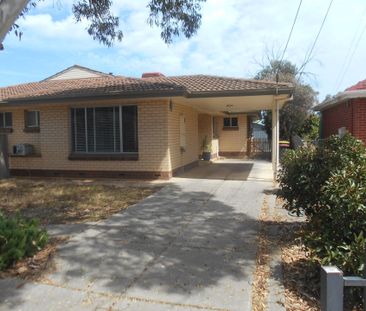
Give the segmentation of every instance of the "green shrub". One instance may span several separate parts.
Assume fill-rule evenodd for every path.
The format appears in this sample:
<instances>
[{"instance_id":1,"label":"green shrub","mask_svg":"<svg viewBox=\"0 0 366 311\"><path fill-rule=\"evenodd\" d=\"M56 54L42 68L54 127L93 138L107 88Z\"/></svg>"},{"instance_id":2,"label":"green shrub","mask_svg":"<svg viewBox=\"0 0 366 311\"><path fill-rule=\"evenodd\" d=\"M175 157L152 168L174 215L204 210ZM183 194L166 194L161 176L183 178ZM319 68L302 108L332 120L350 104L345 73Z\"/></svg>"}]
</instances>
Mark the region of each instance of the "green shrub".
<instances>
[{"instance_id":1,"label":"green shrub","mask_svg":"<svg viewBox=\"0 0 366 311\"><path fill-rule=\"evenodd\" d=\"M317 185L318 182L312 182L312 178L318 178L315 180L319 181L317 174L317 169L314 157L315 149L311 147L307 148L304 147L297 150L288 150L284 155L282 161L282 166L279 172L280 189L279 196L285 199L285 208L291 211L296 211L298 214L303 211L308 215L313 213L313 209L318 196L319 188Z\"/></svg>"},{"instance_id":2,"label":"green shrub","mask_svg":"<svg viewBox=\"0 0 366 311\"><path fill-rule=\"evenodd\" d=\"M279 173L279 180L281 188L279 195L287 201L285 207L290 210L298 212L305 211L306 215L310 217L317 213L318 209L323 207L324 203L322 196L325 185L332 175L336 173L349 170L348 166L352 163L357 166L364 168L366 159L366 151L364 145L348 133L342 138L336 136L331 137L317 146L310 146L287 152L284 156L282 163L282 167Z\"/></svg>"},{"instance_id":3,"label":"green shrub","mask_svg":"<svg viewBox=\"0 0 366 311\"><path fill-rule=\"evenodd\" d=\"M366 149L362 143L347 133L342 139L334 136L316 147L312 146L288 153L285 156L279 176L281 188L279 195L287 201L285 207L290 210L298 212L304 210L308 220L303 235L305 244L313 258L317 259L322 264L338 265L346 274L360 274L363 268L366 237Z\"/></svg>"},{"instance_id":4,"label":"green shrub","mask_svg":"<svg viewBox=\"0 0 366 311\"><path fill-rule=\"evenodd\" d=\"M3 270L10 266L22 258L31 256L44 247L48 241L48 236L46 231L40 228L38 222L34 220L27 220L19 217L9 218L6 217L0 213L0 270Z\"/></svg>"}]
</instances>

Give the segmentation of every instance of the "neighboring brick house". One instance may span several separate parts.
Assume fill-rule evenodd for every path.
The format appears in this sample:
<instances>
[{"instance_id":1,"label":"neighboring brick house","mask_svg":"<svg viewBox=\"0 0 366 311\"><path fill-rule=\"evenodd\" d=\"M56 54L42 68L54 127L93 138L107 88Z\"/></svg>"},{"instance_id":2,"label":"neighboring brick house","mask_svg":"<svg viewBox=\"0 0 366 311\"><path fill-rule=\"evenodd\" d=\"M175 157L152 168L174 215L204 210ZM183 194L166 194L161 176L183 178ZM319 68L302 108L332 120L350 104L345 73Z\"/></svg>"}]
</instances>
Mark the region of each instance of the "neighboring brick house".
<instances>
[{"instance_id":1,"label":"neighboring brick house","mask_svg":"<svg viewBox=\"0 0 366 311\"><path fill-rule=\"evenodd\" d=\"M341 131L347 131L357 138L361 140L366 144L366 80L364 80L359 82L355 85L348 88L344 91L327 100L314 108L316 110L321 112L321 137L326 138L333 134L337 134Z\"/></svg>"},{"instance_id":2,"label":"neighboring brick house","mask_svg":"<svg viewBox=\"0 0 366 311\"><path fill-rule=\"evenodd\" d=\"M276 117L277 111L291 97L292 87L288 84L200 75L190 76L166 77L159 73L145 74L141 79L118 76L103 73L75 65L42 81L0 88L0 134L6 134L10 172L14 175L116 177L169 178L176 173L196 164L199 158L203 138L206 136L211 143L213 155L245 155L247 148L247 113L271 108ZM13 149L16 144L28 144L33 146L33 152L26 155L20 155ZM274 118L274 130L278 124Z\"/></svg>"}]
</instances>

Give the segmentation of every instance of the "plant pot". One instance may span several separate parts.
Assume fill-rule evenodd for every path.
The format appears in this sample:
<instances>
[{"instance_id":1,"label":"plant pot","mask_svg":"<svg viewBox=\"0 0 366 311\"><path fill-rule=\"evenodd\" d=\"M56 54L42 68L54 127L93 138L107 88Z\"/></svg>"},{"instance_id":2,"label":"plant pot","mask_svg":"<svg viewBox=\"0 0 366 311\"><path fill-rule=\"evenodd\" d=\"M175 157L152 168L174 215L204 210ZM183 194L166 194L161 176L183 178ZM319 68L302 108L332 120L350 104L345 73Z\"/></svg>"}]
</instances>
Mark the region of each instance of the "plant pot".
<instances>
[{"instance_id":1,"label":"plant pot","mask_svg":"<svg viewBox=\"0 0 366 311\"><path fill-rule=\"evenodd\" d=\"M202 152L202 156L203 160L208 161L212 160L211 159L211 152Z\"/></svg>"}]
</instances>

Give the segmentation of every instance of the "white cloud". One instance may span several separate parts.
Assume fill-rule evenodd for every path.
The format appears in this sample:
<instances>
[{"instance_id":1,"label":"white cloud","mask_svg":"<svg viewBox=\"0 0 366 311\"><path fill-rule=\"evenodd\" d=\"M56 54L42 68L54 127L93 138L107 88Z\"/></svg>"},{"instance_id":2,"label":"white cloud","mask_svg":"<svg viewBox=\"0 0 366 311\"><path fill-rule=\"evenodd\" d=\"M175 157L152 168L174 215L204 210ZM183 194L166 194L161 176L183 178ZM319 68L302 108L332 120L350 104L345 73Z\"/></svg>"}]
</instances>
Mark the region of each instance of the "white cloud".
<instances>
[{"instance_id":1,"label":"white cloud","mask_svg":"<svg viewBox=\"0 0 366 311\"><path fill-rule=\"evenodd\" d=\"M54 20L50 14L38 14L36 15L29 15L24 19L19 21L20 28L23 33L22 39L20 42L14 35L10 34L5 43L10 47L19 48L25 48L37 51L50 51L50 53L55 51L86 50L98 47L98 43L94 42L86 32L85 29L85 24L80 23L76 24L72 15L70 15L65 18L58 20Z\"/></svg>"},{"instance_id":2,"label":"white cloud","mask_svg":"<svg viewBox=\"0 0 366 311\"><path fill-rule=\"evenodd\" d=\"M34 52L49 53L69 53L70 64L77 63L101 70L120 74L137 76L146 71L159 71L168 74L206 73L230 76L244 76L253 75L259 67L256 61L262 58L266 46L281 52L286 41L298 4L295 0L209 0L202 5L202 25L196 36L190 39L178 38L172 45L167 46L160 37L160 29L147 25L148 10L146 7L147 1L132 1L128 0L114 1L113 10L121 19L121 26L124 32L123 42L117 43L112 49L105 48L92 40L85 31L85 25L75 23L70 13L71 0L61 0L62 7L57 7L58 1L47 0L21 23L25 34L22 42L18 43L13 38L8 40L9 49L21 47ZM365 6L363 0L335 1L316 47L313 61L306 69L317 75L317 81L312 83L320 89L322 96L336 91L335 84L348 47L358 24ZM308 0L303 2L298 21L294 30L285 58L298 64L302 62L306 52L312 44L328 5L328 1ZM341 89L366 77L366 73L362 65L366 47L366 32L341 87Z\"/></svg>"}]
</instances>

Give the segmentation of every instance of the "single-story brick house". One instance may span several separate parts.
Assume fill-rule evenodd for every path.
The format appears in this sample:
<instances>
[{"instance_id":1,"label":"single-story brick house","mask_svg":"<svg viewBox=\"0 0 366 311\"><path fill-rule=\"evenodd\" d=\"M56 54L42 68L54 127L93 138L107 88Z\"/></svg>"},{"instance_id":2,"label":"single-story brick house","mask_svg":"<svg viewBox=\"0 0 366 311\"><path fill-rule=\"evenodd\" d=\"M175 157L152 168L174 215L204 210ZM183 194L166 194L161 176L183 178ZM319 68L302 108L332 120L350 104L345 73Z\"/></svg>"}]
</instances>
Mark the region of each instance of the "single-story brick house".
<instances>
[{"instance_id":1,"label":"single-story brick house","mask_svg":"<svg viewBox=\"0 0 366 311\"><path fill-rule=\"evenodd\" d=\"M315 110L321 112L321 138L326 138L332 135L346 130L347 131L357 138L361 140L366 144L366 80L363 80L352 86L332 97L315 107Z\"/></svg>"},{"instance_id":2,"label":"single-story brick house","mask_svg":"<svg viewBox=\"0 0 366 311\"><path fill-rule=\"evenodd\" d=\"M158 73L145 74L139 79L107 74L76 65L41 81L0 88L0 132L7 135L7 157L11 174L16 175L54 176L170 178L176 173L196 164L199 158L204 137L211 143L213 156L224 155L245 155L247 151L248 115L256 111L273 109L274 131L278 132L278 110L292 97L292 88L289 84L201 75L167 77ZM20 156L14 148L17 144L27 144L32 145L33 152ZM273 157L273 165L277 168L278 158L278 148L274 148ZM278 133L273 140L273 145L277 147Z\"/></svg>"}]
</instances>

